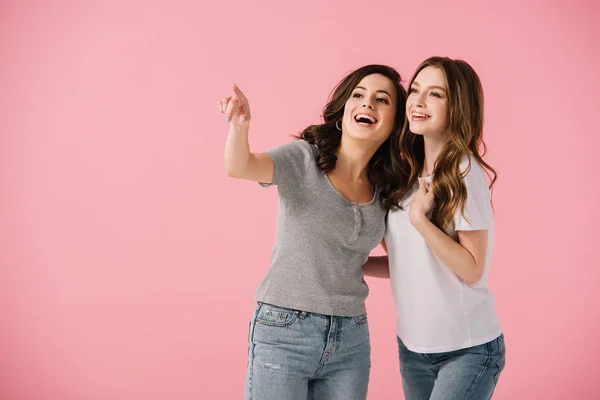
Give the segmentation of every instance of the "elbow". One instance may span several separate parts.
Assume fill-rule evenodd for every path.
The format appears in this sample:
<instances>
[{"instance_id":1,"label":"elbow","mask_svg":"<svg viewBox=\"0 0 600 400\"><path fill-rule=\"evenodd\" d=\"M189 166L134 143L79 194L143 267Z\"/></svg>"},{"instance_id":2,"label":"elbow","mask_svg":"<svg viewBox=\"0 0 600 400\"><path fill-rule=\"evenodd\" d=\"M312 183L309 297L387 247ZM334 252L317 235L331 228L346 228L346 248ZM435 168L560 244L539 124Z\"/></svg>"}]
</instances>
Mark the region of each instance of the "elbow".
<instances>
[{"instance_id":1,"label":"elbow","mask_svg":"<svg viewBox=\"0 0 600 400\"><path fill-rule=\"evenodd\" d=\"M226 172L228 177L235 178L237 178L237 173L236 175L235 170L228 168L226 168Z\"/></svg>"},{"instance_id":2,"label":"elbow","mask_svg":"<svg viewBox=\"0 0 600 400\"><path fill-rule=\"evenodd\" d=\"M234 178L242 179L246 179L248 175L249 167L249 160L242 160L231 158L225 157L225 169L228 176Z\"/></svg>"},{"instance_id":3,"label":"elbow","mask_svg":"<svg viewBox=\"0 0 600 400\"><path fill-rule=\"evenodd\" d=\"M225 165L225 169L228 177L235 178L239 178L240 176L240 169L230 163L226 162Z\"/></svg>"},{"instance_id":4,"label":"elbow","mask_svg":"<svg viewBox=\"0 0 600 400\"><path fill-rule=\"evenodd\" d=\"M466 279L464 279L464 282L469 285L474 285L478 283L481 279L481 277L478 278L474 277L470 277Z\"/></svg>"},{"instance_id":5,"label":"elbow","mask_svg":"<svg viewBox=\"0 0 600 400\"><path fill-rule=\"evenodd\" d=\"M483 267L475 266L474 271L470 274L467 276L463 278L464 282L469 285L473 285L479 283L483 277L484 273L484 269Z\"/></svg>"}]
</instances>

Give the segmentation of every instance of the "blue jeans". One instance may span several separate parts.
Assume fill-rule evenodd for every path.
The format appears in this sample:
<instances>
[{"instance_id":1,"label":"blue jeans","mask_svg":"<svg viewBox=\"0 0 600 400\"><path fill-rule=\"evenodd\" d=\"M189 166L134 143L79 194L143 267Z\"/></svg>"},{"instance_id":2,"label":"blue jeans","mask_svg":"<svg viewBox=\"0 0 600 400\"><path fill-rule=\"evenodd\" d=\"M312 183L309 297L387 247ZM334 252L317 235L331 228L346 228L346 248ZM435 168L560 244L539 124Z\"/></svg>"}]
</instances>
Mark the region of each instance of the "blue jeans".
<instances>
[{"instance_id":1,"label":"blue jeans","mask_svg":"<svg viewBox=\"0 0 600 400\"><path fill-rule=\"evenodd\" d=\"M253 319L250 324L247 377L245 387L245 400L305 400L309 399L326 400L366 400L370 368L370 340L366 314L354 317L344 317L323 315L258 303Z\"/></svg>"},{"instance_id":2,"label":"blue jeans","mask_svg":"<svg viewBox=\"0 0 600 400\"><path fill-rule=\"evenodd\" d=\"M454 351L441 353L416 353L407 349L399 338L398 339L402 384L406 400L482 400L491 398L498 380L499 376L505 365L505 351L504 336L500 334L498 338L484 344Z\"/></svg>"}]
</instances>

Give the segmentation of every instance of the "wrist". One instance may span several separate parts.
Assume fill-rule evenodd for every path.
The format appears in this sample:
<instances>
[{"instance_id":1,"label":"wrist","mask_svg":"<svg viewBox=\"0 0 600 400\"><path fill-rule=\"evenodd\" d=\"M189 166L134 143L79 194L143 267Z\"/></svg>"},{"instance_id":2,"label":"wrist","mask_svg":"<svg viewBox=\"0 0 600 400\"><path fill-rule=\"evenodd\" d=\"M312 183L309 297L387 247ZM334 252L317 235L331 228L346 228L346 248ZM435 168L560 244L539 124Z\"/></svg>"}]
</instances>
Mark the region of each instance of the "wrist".
<instances>
[{"instance_id":1,"label":"wrist","mask_svg":"<svg viewBox=\"0 0 600 400\"><path fill-rule=\"evenodd\" d=\"M249 129L249 121L245 121L243 122L237 122L235 123L231 122L230 125L230 130L229 128L230 133L239 134L247 134L247 133Z\"/></svg>"},{"instance_id":2,"label":"wrist","mask_svg":"<svg viewBox=\"0 0 600 400\"><path fill-rule=\"evenodd\" d=\"M413 226L417 227L422 225L428 221L426 214L422 212L414 212L410 214L410 221Z\"/></svg>"}]
</instances>

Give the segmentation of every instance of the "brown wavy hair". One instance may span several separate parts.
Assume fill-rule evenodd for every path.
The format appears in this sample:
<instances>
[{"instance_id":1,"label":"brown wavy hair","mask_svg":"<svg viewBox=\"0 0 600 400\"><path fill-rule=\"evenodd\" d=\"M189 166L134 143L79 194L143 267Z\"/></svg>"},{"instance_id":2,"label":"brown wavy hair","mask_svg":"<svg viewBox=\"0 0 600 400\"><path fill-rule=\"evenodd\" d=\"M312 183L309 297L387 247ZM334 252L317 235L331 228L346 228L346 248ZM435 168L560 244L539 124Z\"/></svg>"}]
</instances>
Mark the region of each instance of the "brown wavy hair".
<instances>
[{"instance_id":1,"label":"brown wavy hair","mask_svg":"<svg viewBox=\"0 0 600 400\"><path fill-rule=\"evenodd\" d=\"M395 122L391 134L373 155L368 164L368 177L372 185L380 190L379 198L387 209L394 207L391 194L400 189L403 181L399 178L394 165L398 154L397 146L405 117L407 92L401 84L401 76L393 67L373 64L362 67L350 73L339 82L330 94L328 102L324 108L322 117L324 122L318 125L311 125L304 129L297 137L317 146L317 164L322 171L327 172L335 169L337 160L336 154L341 141L341 132L336 127L336 123L343 118L345 105L355 88L364 77L374 74L380 74L391 80L397 93Z\"/></svg>"},{"instance_id":2,"label":"brown wavy hair","mask_svg":"<svg viewBox=\"0 0 600 400\"><path fill-rule=\"evenodd\" d=\"M433 172L433 188L436 201L431 213L431 222L445 232L458 209L463 215L468 193L463 180L471 168L471 156L483 167L490 181L489 187L492 188L497 178L497 172L481 158L486 154L486 146L483 140L484 100L482 85L478 76L471 66L463 60L455 60L445 57L431 57L424 61L416 70L409 84L409 90L420 71L427 67L434 67L441 70L445 78L448 105L450 137L435 161ZM392 199L398 202L408 194L416 183L424 165L424 136L412 133L409 128L408 120L406 118L400 139L400 163L407 163L410 171L406 186L392 194ZM464 171L459 170L462 156L468 156L469 164Z\"/></svg>"}]
</instances>

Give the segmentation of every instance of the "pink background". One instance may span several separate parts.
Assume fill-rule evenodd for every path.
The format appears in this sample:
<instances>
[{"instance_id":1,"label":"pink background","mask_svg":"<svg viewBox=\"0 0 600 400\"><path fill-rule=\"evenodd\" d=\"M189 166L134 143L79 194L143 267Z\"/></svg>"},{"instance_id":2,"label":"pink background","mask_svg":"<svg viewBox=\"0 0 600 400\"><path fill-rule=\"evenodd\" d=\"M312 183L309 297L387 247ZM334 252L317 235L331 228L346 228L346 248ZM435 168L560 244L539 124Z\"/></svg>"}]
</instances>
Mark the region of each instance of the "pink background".
<instances>
[{"instance_id":1,"label":"pink background","mask_svg":"<svg viewBox=\"0 0 600 400\"><path fill-rule=\"evenodd\" d=\"M246 362L247 332L255 288L267 269L275 226L276 190L225 177L223 154L227 127L214 101L229 94L232 80L249 96L253 113L250 145L259 152L291 140L290 135L317 121L331 88L347 71L371 62L392 64L408 79L419 62L434 54L468 60L481 75L486 95L486 131L490 162L500 173L495 196L497 229L491 280L507 342L507 366L498 387L496 399L600 399L599 361L600 351L600 263L597 256L600 197L598 187L600 106L599 7L595 1L482 2L478 1L334 1L270 2L178 1L109 1L1 1L0 15L0 400L241 399ZM368 280L372 291L367 303L374 351L369 399L402 398L394 329L394 310L388 281Z\"/></svg>"}]
</instances>

